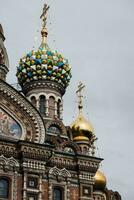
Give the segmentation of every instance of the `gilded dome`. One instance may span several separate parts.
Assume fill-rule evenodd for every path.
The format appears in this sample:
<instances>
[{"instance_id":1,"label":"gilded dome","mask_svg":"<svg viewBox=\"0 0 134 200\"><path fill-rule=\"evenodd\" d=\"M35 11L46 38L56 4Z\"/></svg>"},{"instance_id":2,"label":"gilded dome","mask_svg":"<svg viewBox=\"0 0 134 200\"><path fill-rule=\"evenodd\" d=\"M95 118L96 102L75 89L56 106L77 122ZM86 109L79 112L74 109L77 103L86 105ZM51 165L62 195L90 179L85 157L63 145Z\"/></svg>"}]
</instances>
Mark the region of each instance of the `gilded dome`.
<instances>
[{"instance_id":1,"label":"gilded dome","mask_svg":"<svg viewBox=\"0 0 134 200\"><path fill-rule=\"evenodd\" d=\"M93 132L94 132L92 125L87 121L81 113L80 113L76 119L75 120L70 126L71 130L72 128L73 139L76 141L85 140L83 141L87 140L86 141L90 140L93 136Z\"/></svg>"},{"instance_id":2,"label":"gilded dome","mask_svg":"<svg viewBox=\"0 0 134 200\"><path fill-rule=\"evenodd\" d=\"M95 180L94 189L102 190L105 189L106 185L106 181L107 183L105 175L100 171L98 170L95 175L94 178Z\"/></svg>"},{"instance_id":3,"label":"gilded dome","mask_svg":"<svg viewBox=\"0 0 134 200\"><path fill-rule=\"evenodd\" d=\"M67 87L71 78L71 69L69 65L68 60L64 58L64 56L60 54L56 51L53 51L48 48L44 47L40 47L37 51L32 50L22 58L20 60L19 65L17 68L17 76L19 84L23 87L26 83L39 80L51 80L56 82L60 84L65 88Z\"/></svg>"}]
</instances>

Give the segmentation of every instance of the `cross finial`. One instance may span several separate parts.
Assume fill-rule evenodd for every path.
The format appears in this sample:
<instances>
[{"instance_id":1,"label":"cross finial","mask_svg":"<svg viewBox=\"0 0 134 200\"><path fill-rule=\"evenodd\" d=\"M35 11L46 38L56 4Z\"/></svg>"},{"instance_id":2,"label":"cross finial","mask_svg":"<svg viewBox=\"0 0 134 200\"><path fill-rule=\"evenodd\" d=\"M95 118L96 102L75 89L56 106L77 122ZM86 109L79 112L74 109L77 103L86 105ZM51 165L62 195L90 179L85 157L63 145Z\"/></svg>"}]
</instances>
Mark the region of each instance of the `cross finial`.
<instances>
[{"instance_id":1,"label":"cross finial","mask_svg":"<svg viewBox=\"0 0 134 200\"><path fill-rule=\"evenodd\" d=\"M78 103L79 113L82 113L83 105L83 97L82 93L84 88L85 88L85 85L83 83L79 82L78 88L76 92L76 93L78 97Z\"/></svg>"},{"instance_id":2,"label":"cross finial","mask_svg":"<svg viewBox=\"0 0 134 200\"><path fill-rule=\"evenodd\" d=\"M42 40L41 47L45 48L43 47L48 48L47 41L47 36L48 34L46 26L47 21L47 17L48 11L50 7L46 4L44 4L43 11L40 17L42 20L42 31L41 29Z\"/></svg>"},{"instance_id":3,"label":"cross finial","mask_svg":"<svg viewBox=\"0 0 134 200\"><path fill-rule=\"evenodd\" d=\"M47 17L48 11L50 7L46 4L44 4L43 11L43 12L40 17L42 20L43 26L45 29L47 21Z\"/></svg>"}]
</instances>

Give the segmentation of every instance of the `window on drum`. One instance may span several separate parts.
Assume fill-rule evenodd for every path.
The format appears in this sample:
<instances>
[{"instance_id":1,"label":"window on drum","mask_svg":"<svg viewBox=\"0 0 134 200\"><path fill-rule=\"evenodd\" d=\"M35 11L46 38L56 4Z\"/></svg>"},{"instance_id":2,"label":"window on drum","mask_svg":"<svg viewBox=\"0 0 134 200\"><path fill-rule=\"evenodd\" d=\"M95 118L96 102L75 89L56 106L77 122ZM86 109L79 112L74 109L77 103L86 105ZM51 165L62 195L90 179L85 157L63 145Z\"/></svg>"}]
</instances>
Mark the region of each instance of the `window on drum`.
<instances>
[{"instance_id":1,"label":"window on drum","mask_svg":"<svg viewBox=\"0 0 134 200\"><path fill-rule=\"evenodd\" d=\"M46 109L46 100L45 96L41 95L40 97L39 106L39 110L42 115L45 115Z\"/></svg>"}]
</instances>

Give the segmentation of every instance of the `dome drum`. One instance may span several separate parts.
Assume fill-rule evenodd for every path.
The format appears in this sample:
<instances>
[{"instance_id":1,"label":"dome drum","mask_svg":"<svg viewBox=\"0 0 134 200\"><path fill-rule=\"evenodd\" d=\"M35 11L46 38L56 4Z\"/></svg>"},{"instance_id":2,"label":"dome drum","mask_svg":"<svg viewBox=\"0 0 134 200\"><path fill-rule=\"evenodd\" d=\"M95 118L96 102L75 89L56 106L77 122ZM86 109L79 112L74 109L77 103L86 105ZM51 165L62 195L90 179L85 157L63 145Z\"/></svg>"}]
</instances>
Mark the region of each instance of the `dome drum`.
<instances>
[{"instance_id":1,"label":"dome drum","mask_svg":"<svg viewBox=\"0 0 134 200\"><path fill-rule=\"evenodd\" d=\"M85 143L88 144L89 142L89 138L83 135L84 136L77 136L72 139L79 144L83 143L81 144Z\"/></svg>"},{"instance_id":2,"label":"dome drum","mask_svg":"<svg viewBox=\"0 0 134 200\"><path fill-rule=\"evenodd\" d=\"M32 90L36 90L37 89L39 93L39 89L41 92L42 90L46 91L47 88L47 90L50 89L52 93L53 89L55 93L56 92L63 96L65 92L65 88L60 84L53 81L45 80L40 80L38 81L33 81L25 84L22 88L23 93L27 96L28 95L34 91Z\"/></svg>"}]
</instances>

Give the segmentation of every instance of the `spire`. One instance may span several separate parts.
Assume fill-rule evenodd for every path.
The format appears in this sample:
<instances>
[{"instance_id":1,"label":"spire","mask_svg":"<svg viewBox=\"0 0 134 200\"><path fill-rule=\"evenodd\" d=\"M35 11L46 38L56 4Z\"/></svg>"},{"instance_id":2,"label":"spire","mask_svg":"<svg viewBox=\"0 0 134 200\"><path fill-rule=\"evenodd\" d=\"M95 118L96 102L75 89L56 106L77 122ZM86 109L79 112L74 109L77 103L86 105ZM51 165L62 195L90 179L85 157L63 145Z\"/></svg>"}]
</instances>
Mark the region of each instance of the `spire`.
<instances>
[{"instance_id":1,"label":"spire","mask_svg":"<svg viewBox=\"0 0 134 200\"><path fill-rule=\"evenodd\" d=\"M78 88L76 92L76 93L78 97L78 104L79 114L82 114L83 106L83 97L82 93L84 88L85 88L85 85L83 83L79 82Z\"/></svg>"},{"instance_id":2,"label":"spire","mask_svg":"<svg viewBox=\"0 0 134 200\"><path fill-rule=\"evenodd\" d=\"M41 47L48 47L47 44L47 36L48 34L46 26L47 22L47 19L48 11L50 7L46 4L44 4L43 11L40 17L41 20L42 18L42 31L41 29L42 40Z\"/></svg>"}]
</instances>

